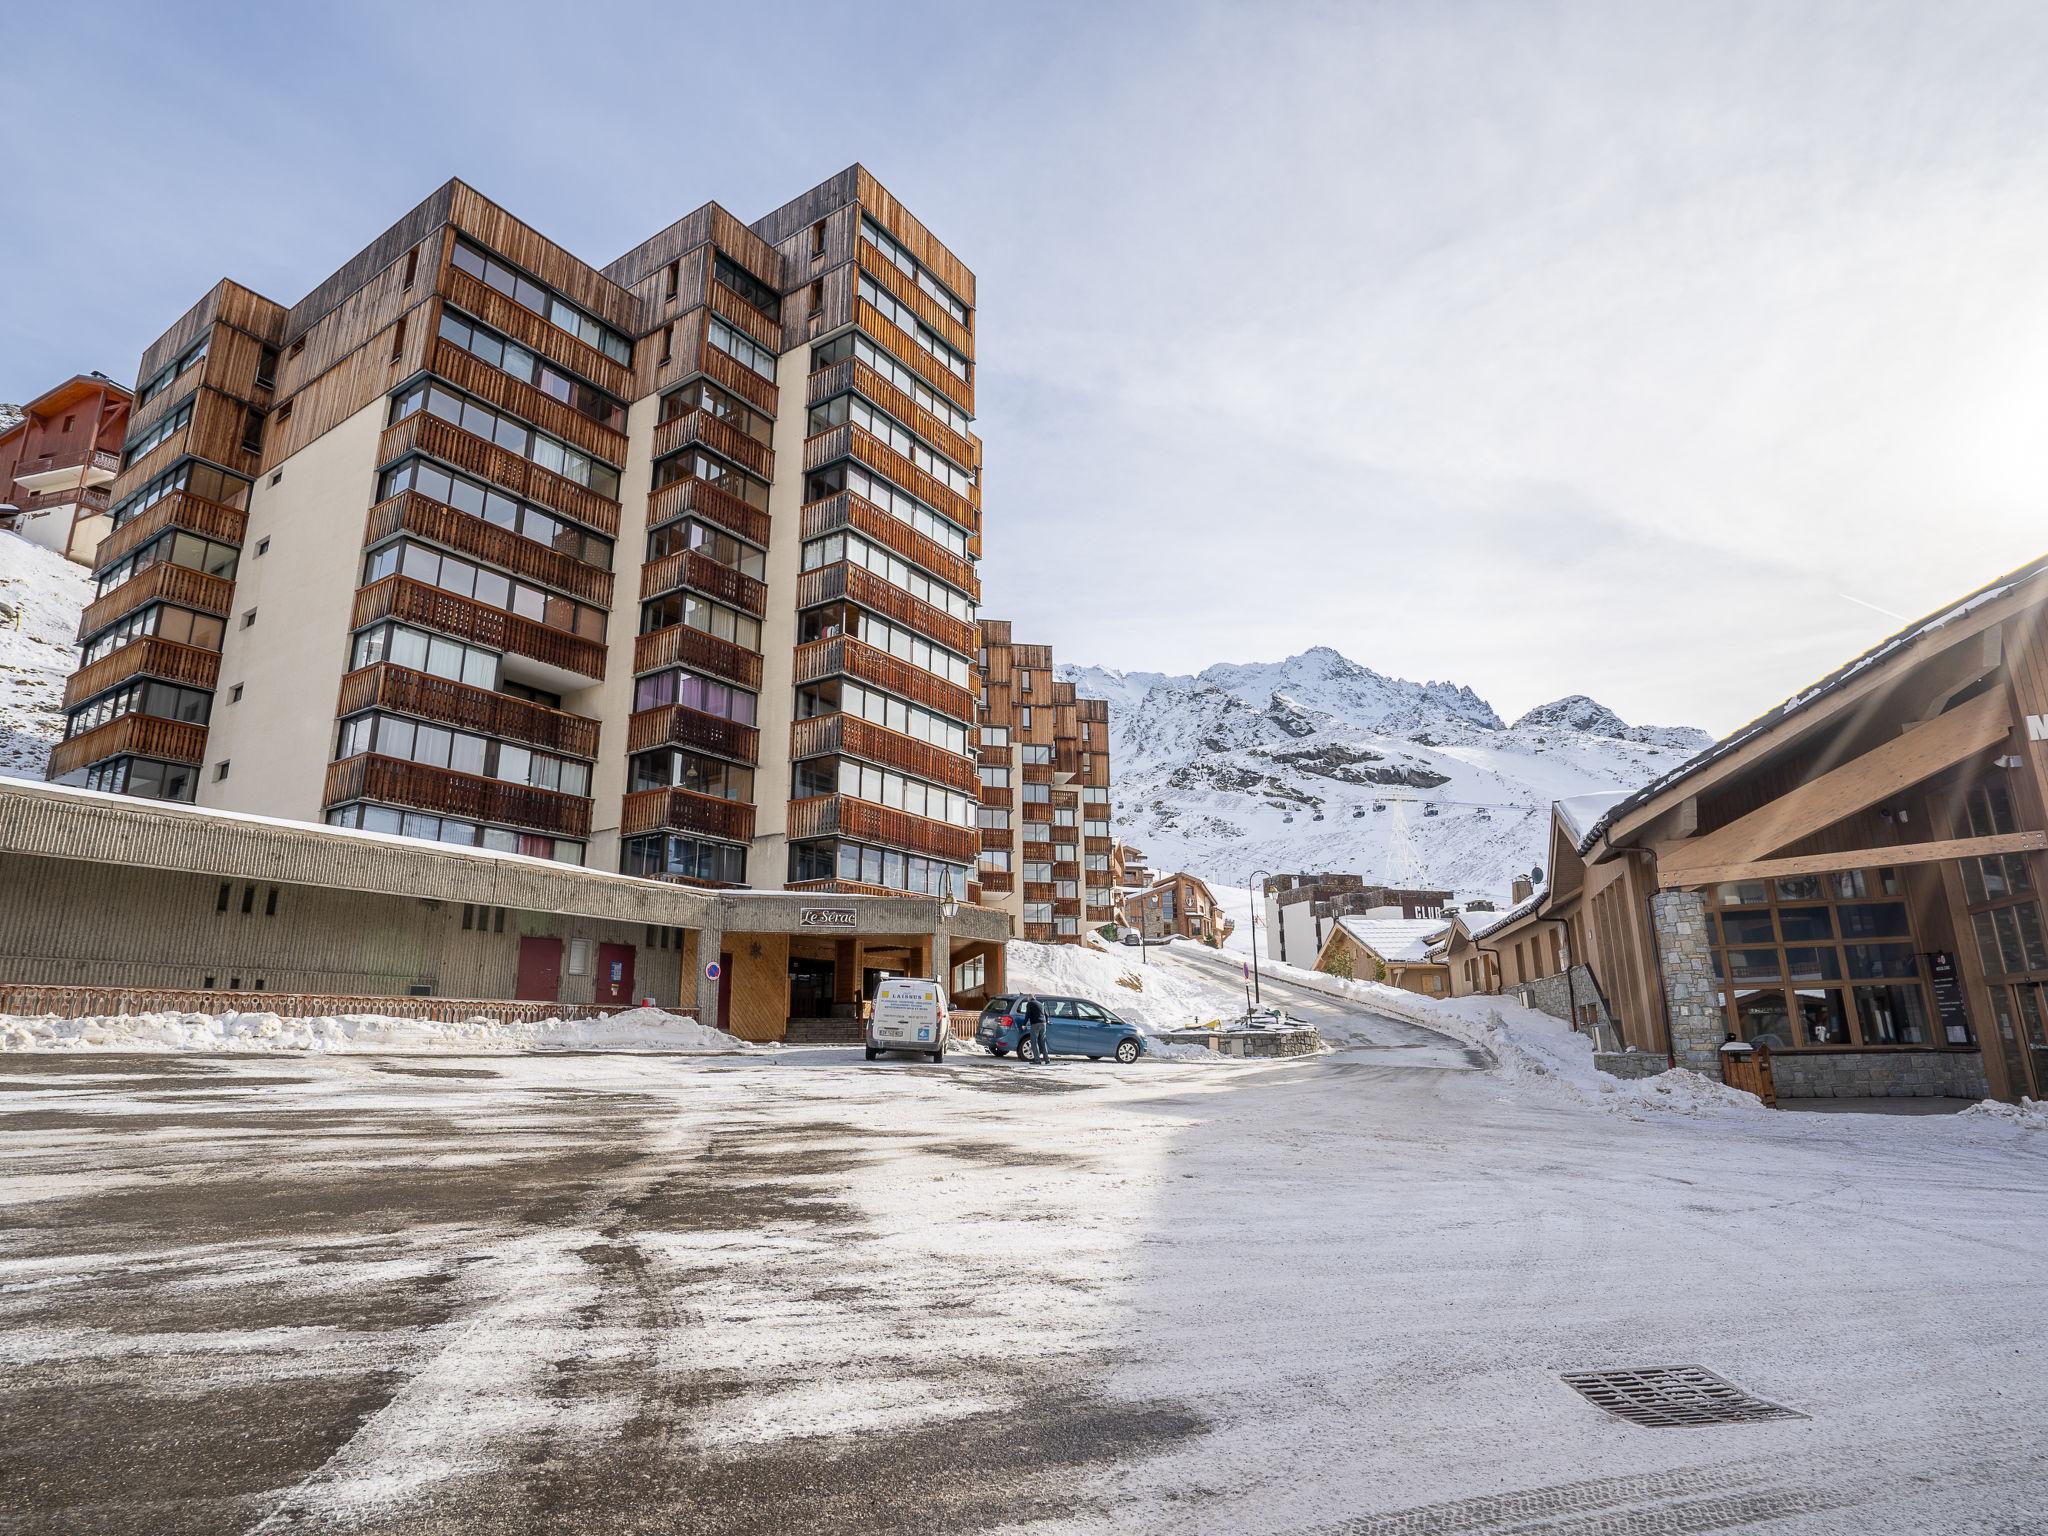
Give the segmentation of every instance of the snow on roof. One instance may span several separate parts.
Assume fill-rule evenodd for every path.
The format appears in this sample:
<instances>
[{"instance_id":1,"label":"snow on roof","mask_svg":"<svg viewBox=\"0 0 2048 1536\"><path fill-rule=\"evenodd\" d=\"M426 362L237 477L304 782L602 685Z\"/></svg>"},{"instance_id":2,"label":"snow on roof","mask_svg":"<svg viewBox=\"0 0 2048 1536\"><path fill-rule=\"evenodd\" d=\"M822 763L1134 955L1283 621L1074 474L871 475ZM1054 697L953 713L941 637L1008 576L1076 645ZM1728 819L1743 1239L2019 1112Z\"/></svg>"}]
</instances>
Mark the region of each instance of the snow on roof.
<instances>
[{"instance_id":1,"label":"snow on roof","mask_svg":"<svg viewBox=\"0 0 2048 1536\"><path fill-rule=\"evenodd\" d=\"M1555 812L1563 822L1576 847L1613 807L1627 797L1630 791L1614 790L1567 797L1553 802Z\"/></svg>"},{"instance_id":2,"label":"snow on roof","mask_svg":"<svg viewBox=\"0 0 2048 1536\"><path fill-rule=\"evenodd\" d=\"M1548 895L1547 883L1538 886L1529 898L1504 911L1465 914L1466 927L1476 941L1534 912Z\"/></svg>"},{"instance_id":3,"label":"snow on roof","mask_svg":"<svg viewBox=\"0 0 2048 1536\"><path fill-rule=\"evenodd\" d=\"M1337 925L1385 962L1421 962L1426 959L1429 942L1447 927L1447 920L1440 918L1417 919L1346 916L1337 918Z\"/></svg>"}]
</instances>

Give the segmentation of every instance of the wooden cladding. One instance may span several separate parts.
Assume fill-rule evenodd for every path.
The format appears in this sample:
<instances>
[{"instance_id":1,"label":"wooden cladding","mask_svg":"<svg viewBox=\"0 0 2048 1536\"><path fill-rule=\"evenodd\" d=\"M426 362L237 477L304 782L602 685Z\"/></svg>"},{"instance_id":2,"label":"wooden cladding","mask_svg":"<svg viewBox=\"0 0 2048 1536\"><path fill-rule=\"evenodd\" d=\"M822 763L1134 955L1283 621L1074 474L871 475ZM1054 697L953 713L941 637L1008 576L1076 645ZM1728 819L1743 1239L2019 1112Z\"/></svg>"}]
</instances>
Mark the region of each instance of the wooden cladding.
<instances>
[{"instance_id":1,"label":"wooden cladding","mask_svg":"<svg viewBox=\"0 0 2048 1536\"><path fill-rule=\"evenodd\" d=\"M766 614L766 584L717 562L694 550L677 551L642 566L641 598L645 600L682 587L697 591L758 617Z\"/></svg>"},{"instance_id":2,"label":"wooden cladding","mask_svg":"<svg viewBox=\"0 0 2048 1536\"><path fill-rule=\"evenodd\" d=\"M966 467L979 467L982 457L979 439L959 433L865 363L851 358L810 374L807 386L807 404L818 404L850 390L859 393L888 414L899 420L941 453Z\"/></svg>"},{"instance_id":3,"label":"wooden cladding","mask_svg":"<svg viewBox=\"0 0 2048 1536\"><path fill-rule=\"evenodd\" d=\"M379 446L379 466L387 466L415 451L437 458L453 467L485 479L507 491L575 519L607 535L617 536L620 512L618 503L423 410L385 428Z\"/></svg>"},{"instance_id":4,"label":"wooden cladding","mask_svg":"<svg viewBox=\"0 0 2048 1536\"><path fill-rule=\"evenodd\" d=\"M761 688L762 658L758 654L688 626L673 625L638 636L635 646L635 673L645 673L678 666L709 674L752 690Z\"/></svg>"},{"instance_id":5,"label":"wooden cladding","mask_svg":"<svg viewBox=\"0 0 2048 1536\"><path fill-rule=\"evenodd\" d=\"M919 468L858 425L848 422L806 440L804 466L807 472L851 456L892 483L907 490L961 526L976 531L982 526L979 505Z\"/></svg>"},{"instance_id":6,"label":"wooden cladding","mask_svg":"<svg viewBox=\"0 0 2048 1536\"><path fill-rule=\"evenodd\" d=\"M131 678L150 677L184 685L211 689L217 686L221 653L152 636L135 639L114 652L78 669L67 679L63 703L66 711Z\"/></svg>"},{"instance_id":7,"label":"wooden cladding","mask_svg":"<svg viewBox=\"0 0 2048 1536\"><path fill-rule=\"evenodd\" d=\"M956 827L842 795L824 795L789 801L787 835L791 841L838 835L966 864L976 860L979 842L975 830Z\"/></svg>"},{"instance_id":8,"label":"wooden cladding","mask_svg":"<svg viewBox=\"0 0 2048 1536\"><path fill-rule=\"evenodd\" d=\"M159 599L173 602L224 618L232 609L233 582L181 565L161 562L136 575L87 606L81 615L79 637L82 643L141 605Z\"/></svg>"},{"instance_id":9,"label":"wooden cladding","mask_svg":"<svg viewBox=\"0 0 2048 1536\"><path fill-rule=\"evenodd\" d=\"M862 238L857 249L857 262L867 276L887 291L903 306L908 308L935 334L955 350L971 360L975 351L972 329L954 319L951 313L917 286L915 281L903 273L866 238Z\"/></svg>"},{"instance_id":10,"label":"wooden cladding","mask_svg":"<svg viewBox=\"0 0 2048 1536\"><path fill-rule=\"evenodd\" d=\"M941 283L972 307L976 302L976 281L974 273L963 263L862 166L852 166L853 191L861 210L872 218Z\"/></svg>"},{"instance_id":11,"label":"wooden cladding","mask_svg":"<svg viewBox=\"0 0 2048 1536\"><path fill-rule=\"evenodd\" d=\"M460 389L613 466L624 467L628 440L623 432L605 426L531 384L513 377L446 339L436 339L430 351L426 365L435 374Z\"/></svg>"},{"instance_id":12,"label":"wooden cladding","mask_svg":"<svg viewBox=\"0 0 2048 1536\"><path fill-rule=\"evenodd\" d=\"M324 804L329 807L364 800L423 810L464 819L582 839L589 835L592 803L589 799L376 755L358 755L330 765L326 776Z\"/></svg>"},{"instance_id":13,"label":"wooden cladding","mask_svg":"<svg viewBox=\"0 0 2048 1536\"><path fill-rule=\"evenodd\" d=\"M854 317L859 329L872 341L918 375L937 392L946 395L971 416L974 411L974 389L970 383L961 379L919 347L899 328L864 299L855 298Z\"/></svg>"},{"instance_id":14,"label":"wooden cladding","mask_svg":"<svg viewBox=\"0 0 2048 1536\"><path fill-rule=\"evenodd\" d=\"M459 230L606 323L630 337L638 329L639 309L637 301L622 287L460 181L452 182L448 220Z\"/></svg>"},{"instance_id":15,"label":"wooden cladding","mask_svg":"<svg viewBox=\"0 0 2048 1536\"><path fill-rule=\"evenodd\" d=\"M900 771L974 796L978 789L978 778L971 760L857 717L834 713L792 722L790 756L795 761L826 755L843 755Z\"/></svg>"},{"instance_id":16,"label":"wooden cladding","mask_svg":"<svg viewBox=\"0 0 2048 1536\"><path fill-rule=\"evenodd\" d=\"M850 636L836 636L796 646L794 682L799 685L837 675L849 676L965 723L974 721L974 695L970 689L948 682Z\"/></svg>"},{"instance_id":17,"label":"wooden cladding","mask_svg":"<svg viewBox=\"0 0 2048 1536\"><path fill-rule=\"evenodd\" d=\"M614 587L613 574L477 517L467 514L411 490L374 505L368 513L365 537L366 547L399 532L406 532L603 607L611 605Z\"/></svg>"},{"instance_id":18,"label":"wooden cladding","mask_svg":"<svg viewBox=\"0 0 2048 1536\"><path fill-rule=\"evenodd\" d=\"M623 798L620 825L621 837L656 831L674 831L705 835L740 842L752 841L757 811L753 805L674 788L627 793Z\"/></svg>"},{"instance_id":19,"label":"wooden cladding","mask_svg":"<svg viewBox=\"0 0 2048 1536\"><path fill-rule=\"evenodd\" d=\"M700 341L696 357L697 371L771 416L777 412L779 392L775 384L706 341Z\"/></svg>"},{"instance_id":20,"label":"wooden cladding","mask_svg":"<svg viewBox=\"0 0 2048 1536\"><path fill-rule=\"evenodd\" d=\"M909 594L872 572L842 560L800 574L795 605L801 610L844 599L903 624L943 646L971 657L975 651L976 635L975 626Z\"/></svg>"},{"instance_id":21,"label":"wooden cladding","mask_svg":"<svg viewBox=\"0 0 2048 1536\"><path fill-rule=\"evenodd\" d=\"M648 526L650 530L691 513L761 547L769 546L771 517L737 497L700 480L684 479L652 492L648 500Z\"/></svg>"},{"instance_id":22,"label":"wooden cladding","mask_svg":"<svg viewBox=\"0 0 2048 1536\"><path fill-rule=\"evenodd\" d=\"M207 731L201 725L132 712L58 744L51 753L49 775L53 780L116 756L135 755L194 765L203 761Z\"/></svg>"},{"instance_id":23,"label":"wooden cladding","mask_svg":"<svg viewBox=\"0 0 2048 1536\"><path fill-rule=\"evenodd\" d=\"M392 664L378 664L351 672L342 679L337 714L340 718L372 708L425 719L453 727L519 742L569 756L594 759L598 753L599 721Z\"/></svg>"},{"instance_id":24,"label":"wooden cladding","mask_svg":"<svg viewBox=\"0 0 2048 1536\"><path fill-rule=\"evenodd\" d=\"M392 388L424 370L434 339L434 309L431 301L421 300L417 306L362 344L347 351L333 366L311 378L287 401L288 408L270 412L263 443L263 468L272 468L359 413L379 403Z\"/></svg>"},{"instance_id":25,"label":"wooden cladding","mask_svg":"<svg viewBox=\"0 0 2048 1536\"><path fill-rule=\"evenodd\" d=\"M652 455L658 461L691 444L699 444L737 463L765 481L773 477L773 454L765 445L700 407L656 425Z\"/></svg>"},{"instance_id":26,"label":"wooden cladding","mask_svg":"<svg viewBox=\"0 0 2048 1536\"><path fill-rule=\"evenodd\" d=\"M511 652L594 679L604 677L606 646L396 574L382 579L358 591L350 626L356 630L385 617L423 626L485 648Z\"/></svg>"},{"instance_id":27,"label":"wooden cladding","mask_svg":"<svg viewBox=\"0 0 2048 1536\"><path fill-rule=\"evenodd\" d=\"M496 291L471 274L450 266L441 279L441 292L447 303L621 399L632 400L636 394L632 370L521 304Z\"/></svg>"},{"instance_id":28,"label":"wooden cladding","mask_svg":"<svg viewBox=\"0 0 2048 1536\"><path fill-rule=\"evenodd\" d=\"M759 762L759 733L756 728L672 704L634 713L629 720L627 750L630 754L667 746L688 748L749 764Z\"/></svg>"},{"instance_id":29,"label":"wooden cladding","mask_svg":"<svg viewBox=\"0 0 2048 1536\"><path fill-rule=\"evenodd\" d=\"M800 538L807 540L844 529L857 531L978 600L980 589L975 563L956 554L865 499L849 491L804 506L800 526Z\"/></svg>"},{"instance_id":30,"label":"wooden cladding","mask_svg":"<svg viewBox=\"0 0 2048 1536\"><path fill-rule=\"evenodd\" d=\"M95 555L95 571L102 572L163 532L176 528L239 547L244 540L247 518L245 513L183 491L166 495L103 539Z\"/></svg>"},{"instance_id":31,"label":"wooden cladding","mask_svg":"<svg viewBox=\"0 0 2048 1536\"><path fill-rule=\"evenodd\" d=\"M273 343L282 336L285 314L284 307L230 280L223 279L144 352L136 378L145 383L189 349L208 328L220 325L231 326Z\"/></svg>"}]
</instances>

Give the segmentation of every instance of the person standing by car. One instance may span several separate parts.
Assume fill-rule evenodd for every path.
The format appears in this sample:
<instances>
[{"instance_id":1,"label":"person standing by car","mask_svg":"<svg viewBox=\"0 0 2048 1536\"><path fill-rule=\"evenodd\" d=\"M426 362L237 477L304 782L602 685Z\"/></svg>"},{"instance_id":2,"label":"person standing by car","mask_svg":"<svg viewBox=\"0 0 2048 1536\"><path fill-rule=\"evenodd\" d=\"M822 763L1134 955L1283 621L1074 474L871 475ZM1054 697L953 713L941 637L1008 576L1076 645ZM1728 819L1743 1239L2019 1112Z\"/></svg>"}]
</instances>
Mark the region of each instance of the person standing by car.
<instances>
[{"instance_id":1,"label":"person standing by car","mask_svg":"<svg viewBox=\"0 0 2048 1536\"><path fill-rule=\"evenodd\" d=\"M1034 994L1026 998L1022 1014L1023 1029L1020 1035L1020 1055L1024 1039L1028 1039L1033 1059L1039 1064L1044 1064L1048 1061L1047 1038L1047 1016L1045 1008L1038 996Z\"/></svg>"}]
</instances>

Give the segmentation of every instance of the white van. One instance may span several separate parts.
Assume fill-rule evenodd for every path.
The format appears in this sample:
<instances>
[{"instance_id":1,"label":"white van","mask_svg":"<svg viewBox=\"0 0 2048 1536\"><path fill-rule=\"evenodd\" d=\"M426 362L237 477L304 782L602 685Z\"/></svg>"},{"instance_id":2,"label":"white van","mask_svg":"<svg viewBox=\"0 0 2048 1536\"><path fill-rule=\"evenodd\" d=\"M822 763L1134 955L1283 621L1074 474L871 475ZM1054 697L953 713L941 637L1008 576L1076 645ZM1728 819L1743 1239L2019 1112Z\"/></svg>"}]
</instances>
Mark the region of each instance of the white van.
<instances>
[{"instance_id":1,"label":"white van","mask_svg":"<svg viewBox=\"0 0 2048 1536\"><path fill-rule=\"evenodd\" d=\"M943 1062L951 1034L950 1014L946 995L938 981L926 979L893 978L881 980L865 1030L866 1059L872 1061L883 1051L911 1051L929 1055L933 1061Z\"/></svg>"}]
</instances>

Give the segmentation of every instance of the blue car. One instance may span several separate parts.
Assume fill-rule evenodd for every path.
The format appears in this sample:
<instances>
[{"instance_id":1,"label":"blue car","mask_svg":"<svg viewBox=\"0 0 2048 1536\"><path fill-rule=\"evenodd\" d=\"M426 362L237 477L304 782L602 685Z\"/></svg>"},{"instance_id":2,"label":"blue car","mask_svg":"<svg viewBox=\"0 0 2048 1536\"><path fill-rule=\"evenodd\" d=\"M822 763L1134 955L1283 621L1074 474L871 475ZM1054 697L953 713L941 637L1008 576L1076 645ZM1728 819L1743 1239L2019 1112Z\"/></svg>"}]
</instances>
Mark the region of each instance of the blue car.
<instances>
[{"instance_id":1,"label":"blue car","mask_svg":"<svg viewBox=\"0 0 2048 1536\"><path fill-rule=\"evenodd\" d=\"M1084 1056L1094 1061L1113 1056L1119 1063L1134 1063L1147 1049L1139 1029L1089 1000L1077 997L1037 994L1047 1013L1047 1046L1049 1054ZM979 1017L975 1039L994 1055L1020 1054L1024 1029L1020 1012L1026 993L992 997Z\"/></svg>"}]
</instances>

